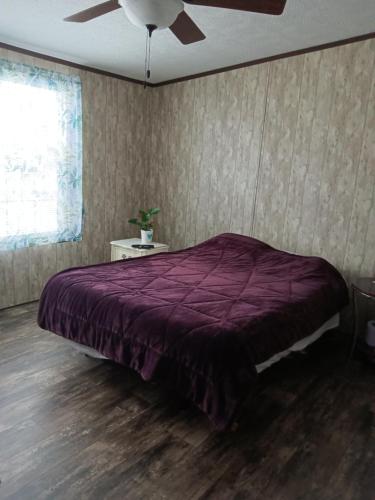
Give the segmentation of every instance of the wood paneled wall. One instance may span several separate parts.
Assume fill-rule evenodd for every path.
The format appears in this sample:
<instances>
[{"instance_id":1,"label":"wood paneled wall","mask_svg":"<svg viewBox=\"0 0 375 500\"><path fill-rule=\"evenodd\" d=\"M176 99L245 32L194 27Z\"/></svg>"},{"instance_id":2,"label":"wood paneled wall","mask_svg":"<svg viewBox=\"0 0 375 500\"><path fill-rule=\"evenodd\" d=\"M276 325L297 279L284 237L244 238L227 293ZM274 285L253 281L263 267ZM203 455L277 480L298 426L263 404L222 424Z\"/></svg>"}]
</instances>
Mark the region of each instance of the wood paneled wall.
<instances>
[{"instance_id":1,"label":"wood paneled wall","mask_svg":"<svg viewBox=\"0 0 375 500\"><path fill-rule=\"evenodd\" d=\"M150 205L160 205L162 209L156 238L167 242L176 249L191 245L222 232L229 231L255 236L277 247L302 254L324 256L348 276L375 274L375 39L361 42L154 89L150 103L153 117L145 197Z\"/></svg>"},{"instance_id":2,"label":"wood paneled wall","mask_svg":"<svg viewBox=\"0 0 375 500\"><path fill-rule=\"evenodd\" d=\"M84 203L86 212L83 242L43 246L11 252L0 252L0 308L37 299L44 282L54 272L67 267L109 260L109 241L133 234L126 220L141 205L162 207L155 235L157 240L169 243L174 250L189 246L226 231L252 235L280 248L296 252L324 256L348 276L375 274L375 39L352 44L144 91L141 86L115 79L58 65L0 49L0 56L61 71L80 75L83 83L84 135Z\"/></svg>"},{"instance_id":3,"label":"wood paneled wall","mask_svg":"<svg viewBox=\"0 0 375 500\"><path fill-rule=\"evenodd\" d=\"M146 110L148 97L141 86L116 79L66 67L6 50L0 49L0 57L80 76L82 83L83 113L83 191L85 215L83 237L83 241L76 243L66 243L28 248L11 252L0 252L0 308L38 299L43 285L50 275L65 268L110 260L110 240L119 239L133 232L126 221L139 204L142 195L146 160L145 137L145 129L148 125Z\"/></svg>"}]
</instances>

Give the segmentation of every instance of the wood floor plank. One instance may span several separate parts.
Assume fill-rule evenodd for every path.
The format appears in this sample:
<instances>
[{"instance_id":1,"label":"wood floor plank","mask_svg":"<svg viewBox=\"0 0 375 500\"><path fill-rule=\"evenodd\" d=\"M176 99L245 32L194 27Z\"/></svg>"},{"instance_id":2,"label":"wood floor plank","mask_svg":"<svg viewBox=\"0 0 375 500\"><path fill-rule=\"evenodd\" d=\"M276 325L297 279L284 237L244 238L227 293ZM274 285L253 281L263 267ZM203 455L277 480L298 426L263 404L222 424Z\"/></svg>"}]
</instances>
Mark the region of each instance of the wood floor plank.
<instances>
[{"instance_id":1,"label":"wood floor plank","mask_svg":"<svg viewBox=\"0 0 375 500\"><path fill-rule=\"evenodd\" d=\"M279 363L260 376L255 394L243 405L237 432L216 433L202 414L161 382L147 383L132 371L110 362L90 359L78 353L57 336L41 330L36 325L37 302L0 311L0 500L64 500L68 499L121 500L373 500L375 489L375 368L356 359L346 367L343 362L347 344L339 331L326 335L303 355L295 355Z\"/></svg>"}]
</instances>

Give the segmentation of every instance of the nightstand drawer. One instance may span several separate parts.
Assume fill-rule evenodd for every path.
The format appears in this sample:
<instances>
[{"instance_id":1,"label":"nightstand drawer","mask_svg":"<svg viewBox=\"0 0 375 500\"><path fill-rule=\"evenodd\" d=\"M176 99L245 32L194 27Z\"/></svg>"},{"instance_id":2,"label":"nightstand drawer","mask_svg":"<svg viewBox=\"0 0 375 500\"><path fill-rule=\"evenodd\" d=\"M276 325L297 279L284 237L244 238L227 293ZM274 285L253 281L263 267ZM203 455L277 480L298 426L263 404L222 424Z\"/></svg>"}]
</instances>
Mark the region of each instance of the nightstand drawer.
<instances>
[{"instance_id":1,"label":"nightstand drawer","mask_svg":"<svg viewBox=\"0 0 375 500\"><path fill-rule=\"evenodd\" d=\"M112 246L111 255L111 260L119 260L131 258L138 256L135 253L128 249L114 246Z\"/></svg>"}]
</instances>

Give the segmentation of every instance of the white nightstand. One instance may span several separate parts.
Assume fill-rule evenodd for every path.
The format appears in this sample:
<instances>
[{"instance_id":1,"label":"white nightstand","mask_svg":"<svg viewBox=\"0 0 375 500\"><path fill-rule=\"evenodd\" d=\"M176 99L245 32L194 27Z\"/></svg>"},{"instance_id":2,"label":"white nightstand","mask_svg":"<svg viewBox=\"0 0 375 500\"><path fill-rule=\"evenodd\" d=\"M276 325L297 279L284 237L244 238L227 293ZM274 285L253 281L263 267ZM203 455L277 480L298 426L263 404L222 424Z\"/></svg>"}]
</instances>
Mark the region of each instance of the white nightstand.
<instances>
[{"instance_id":1,"label":"white nightstand","mask_svg":"<svg viewBox=\"0 0 375 500\"><path fill-rule=\"evenodd\" d=\"M136 249L131 246L134 244L141 244L141 239L134 238L132 239L128 239L113 241L111 243L111 261L119 260L123 259L140 257L148 255L155 254L162 252L168 252L169 250L168 245L152 242L155 248L147 250Z\"/></svg>"}]
</instances>

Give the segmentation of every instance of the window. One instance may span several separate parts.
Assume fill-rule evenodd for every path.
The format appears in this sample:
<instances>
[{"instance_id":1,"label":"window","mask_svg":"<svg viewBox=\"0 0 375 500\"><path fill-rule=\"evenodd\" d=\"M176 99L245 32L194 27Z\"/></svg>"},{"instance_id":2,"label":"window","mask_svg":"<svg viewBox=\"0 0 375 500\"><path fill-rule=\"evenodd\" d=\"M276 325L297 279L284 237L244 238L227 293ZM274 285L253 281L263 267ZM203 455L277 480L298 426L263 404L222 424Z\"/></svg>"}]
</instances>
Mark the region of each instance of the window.
<instances>
[{"instance_id":1,"label":"window","mask_svg":"<svg viewBox=\"0 0 375 500\"><path fill-rule=\"evenodd\" d=\"M45 70L37 67L13 63L0 58L0 250L14 250L23 247L67 241L77 241L81 239L82 219L82 130L81 85L79 78Z\"/></svg>"}]
</instances>

